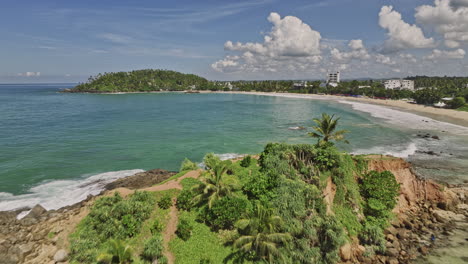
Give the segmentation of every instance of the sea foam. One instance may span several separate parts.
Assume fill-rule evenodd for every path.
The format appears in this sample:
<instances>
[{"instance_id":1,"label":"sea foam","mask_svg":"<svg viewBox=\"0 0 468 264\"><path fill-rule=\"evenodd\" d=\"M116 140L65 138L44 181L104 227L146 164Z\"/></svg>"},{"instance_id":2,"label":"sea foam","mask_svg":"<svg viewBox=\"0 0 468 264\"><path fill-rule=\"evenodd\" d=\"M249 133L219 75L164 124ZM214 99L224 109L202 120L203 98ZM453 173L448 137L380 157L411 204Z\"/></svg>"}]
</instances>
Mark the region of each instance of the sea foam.
<instances>
[{"instance_id":1,"label":"sea foam","mask_svg":"<svg viewBox=\"0 0 468 264\"><path fill-rule=\"evenodd\" d=\"M120 178L131 176L145 170L137 169L132 170L128 170L109 172L94 175L84 179L68 180L57 180L44 183L31 188L27 194L15 195L8 193L0 193L0 211L6 211L15 210L23 208L31 208L38 204L39 204L48 210L53 210L68 206L84 200L90 195L98 195L104 188L107 184ZM24 211L19 217L26 215L27 210L25 214Z\"/></svg>"},{"instance_id":2,"label":"sea foam","mask_svg":"<svg viewBox=\"0 0 468 264\"><path fill-rule=\"evenodd\" d=\"M440 121L427 117L412 113L397 110L384 106L341 100L337 102L345 104L349 104L353 109L358 111L370 113L374 117L383 119L392 124L398 126L411 129L420 130L443 130L448 131L455 134L464 134L468 135L468 128L463 126L458 125Z\"/></svg>"},{"instance_id":3,"label":"sea foam","mask_svg":"<svg viewBox=\"0 0 468 264\"><path fill-rule=\"evenodd\" d=\"M359 149L351 153L356 155L363 154L378 154L394 156L394 157L407 158L410 156L415 154L418 148L417 147L416 143L412 142L407 145L403 145L383 146L377 146L367 149Z\"/></svg>"}]
</instances>

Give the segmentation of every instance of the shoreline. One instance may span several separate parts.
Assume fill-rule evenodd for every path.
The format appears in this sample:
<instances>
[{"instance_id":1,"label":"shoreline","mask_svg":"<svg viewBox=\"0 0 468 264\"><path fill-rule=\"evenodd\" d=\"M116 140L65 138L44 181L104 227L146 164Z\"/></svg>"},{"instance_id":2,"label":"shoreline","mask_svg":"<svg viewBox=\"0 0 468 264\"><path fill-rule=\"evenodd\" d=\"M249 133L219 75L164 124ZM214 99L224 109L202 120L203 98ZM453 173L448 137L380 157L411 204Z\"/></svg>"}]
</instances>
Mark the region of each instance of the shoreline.
<instances>
[{"instance_id":1,"label":"shoreline","mask_svg":"<svg viewBox=\"0 0 468 264\"><path fill-rule=\"evenodd\" d=\"M468 127L468 112L439 108L416 104L412 104L401 100L386 100L367 98L360 98L331 95L326 95L291 93L258 92L221 92L201 91L201 93L211 93L234 94L243 94L254 95L271 96L298 99L321 100L327 100L339 102L340 101L346 101L363 103L384 106L393 109L407 112L434 119L438 121L451 123L457 125Z\"/></svg>"}]
</instances>

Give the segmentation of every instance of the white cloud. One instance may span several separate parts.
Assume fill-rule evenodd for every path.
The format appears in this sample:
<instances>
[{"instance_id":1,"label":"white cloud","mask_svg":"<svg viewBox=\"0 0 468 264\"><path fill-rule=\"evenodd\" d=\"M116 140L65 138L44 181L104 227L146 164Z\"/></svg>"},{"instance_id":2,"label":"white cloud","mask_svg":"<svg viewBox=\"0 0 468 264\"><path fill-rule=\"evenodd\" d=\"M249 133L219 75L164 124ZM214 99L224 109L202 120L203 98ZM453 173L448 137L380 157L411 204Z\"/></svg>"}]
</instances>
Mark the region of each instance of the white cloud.
<instances>
[{"instance_id":1,"label":"white cloud","mask_svg":"<svg viewBox=\"0 0 468 264\"><path fill-rule=\"evenodd\" d=\"M389 56L386 56L381 54L377 54L376 57L376 62L387 65L395 65L396 63L396 62L392 60Z\"/></svg>"},{"instance_id":2,"label":"white cloud","mask_svg":"<svg viewBox=\"0 0 468 264\"><path fill-rule=\"evenodd\" d=\"M331 55L334 60L343 61L348 61L354 59L362 60L366 60L370 58L371 57L365 47L361 39L355 39L357 40L353 40L349 41L348 46L352 50L348 52L342 52L336 48L334 48L330 51Z\"/></svg>"},{"instance_id":3,"label":"white cloud","mask_svg":"<svg viewBox=\"0 0 468 264\"><path fill-rule=\"evenodd\" d=\"M255 42L239 43L241 42L234 43L231 41L227 41L224 46L226 51L240 52L240 55L232 56L227 56L223 59L216 62L210 66L215 70L221 72L232 72L236 71L253 72L267 72L288 71L305 70L309 67L320 62L322 59L320 46L321 34L314 30L308 25L302 22L299 18L292 16L287 16L283 18L277 13L272 12L268 17L268 21L273 24L270 32L264 36L264 41L261 43Z\"/></svg>"},{"instance_id":4,"label":"white cloud","mask_svg":"<svg viewBox=\"0 0 468 264\"><path fill-rule=\"evenodd\" d=\"M23 73L18 73L17 76L32 77L38 77L42 74L39 72L25 72Z\"/></svg>"},{"instance_id":5,"label":"white cloud","mask_svg":"<svg viewBox=\"0 0 468 264\"><path fill-rule=\"evenodd\" d=\"M457 9L463 7L468 7L468 0L451 0L450 2L450 6L455 9Z\"/></svg>"},{"instance_id":6,"label":"white cloud","mask_svg":"<svg viewBox=\"0 0 468 264\"><path fill-rule=\"evenodd\" d=\"M464 58L466 53L463 49L459 49L450 51L446 51L437 49L434 49L430 55L424 57L424 58L429 60L440 59L462 59Z\"/></svg>"},{"instance_id":7,"label":"white cloud","mask_svg":"<svg viewBox=\"0 0 468 264\"><path fill-rule=\"evenodd\" d=\"M308 56L320 54L320 41L321 37L320 33L311 29L310 26L302 22L299 18L292 16L288 16L281 18L279 14L274 12L269 15L268 19L273 25L271 32L264 37L264 43L245 43L245 44L238 42L234 44L230 41L226 42L225 49L233 51L246 51L272 57L281 56Z\"/></svg>"},{"instance_id":8,"label":"white cloud","mask_svg":"<svg viewBox=\"0 0 468 264\"><path fill-rule=\"evenodd\" d=\"M442 34L445 40L445 45L450 48L454 48L459 47L461 42L468 43L468 0L435 0L434 6L428 5L423 5L417 8L416 9L415 17L418 22L429 26L433 26L438 33Z\"/></svg>"},{"instance_id":9,"label":"white cloud","mask_svg":"<svg viewBox=\"0 0 468 264\"><path fill-rule=\"evenodd\" d=\"M350 48L354 50L365 49L363 42L361 39L356 39L354 40L350 40L349 44L348 45Z\"/></svg>"},{"instance_id":10,"label":"white cloud","mask_svg":"<svg viewBox=\"0 0 468 264\"><path fill-rule=\"evenodd\" d=\"M225 72L234 71L238 70L236 68L237 65L238 67L239 63L237 60L240 58L237 56L227 56L227 57L212 64L211 67L215 70L219 72Z\"/></svg>"},{"instance_id":11,"label":"white cloud","mask_svg":"<svg viewBox=\"0 0 468 264\"><path fill-rule=\"evenodd\" d=\"M388 30L388 39L384 42L383 52L392 52L405 49L414 48L428 48L434 46L434 42L433 38L425 38L423 31L419 27L415 25L411 25L403 21L402 17L400 13L394 10L392 6L383 6L379 14L379 25L383 28Z\"/></svg>"},{"instance_id":12,"label":"white cloud","mask_svg":"<svg viewBox=\"0 0 468 264\"><path fill-rule=\"evenodd\" d=\"M402 59L407 61L408 62L416 63L417 61L417 60L412 54L406 53L402 53L398 55Z\"/></svg>"}]
</instances>

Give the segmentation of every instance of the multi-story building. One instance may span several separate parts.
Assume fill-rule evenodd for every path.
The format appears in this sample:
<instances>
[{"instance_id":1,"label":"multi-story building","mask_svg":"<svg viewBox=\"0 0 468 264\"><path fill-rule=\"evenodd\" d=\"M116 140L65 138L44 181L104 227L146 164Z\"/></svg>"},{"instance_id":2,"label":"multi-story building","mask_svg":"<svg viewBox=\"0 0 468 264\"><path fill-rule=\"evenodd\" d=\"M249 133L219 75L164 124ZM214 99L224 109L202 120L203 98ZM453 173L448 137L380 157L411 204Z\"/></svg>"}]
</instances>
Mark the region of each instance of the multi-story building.
<instances>
[{"instance_id":1,"label":"multi-story building","mask_svg":"<svg viewBox=\"0 0 468 264\"><path fill-rule=\"evenodd\" d=\"M328 76L328 81L327 81L329 84L332 83L338 84L340 81L340 72L335 72L337 73L329 73Z\"/></svg>"},{"instance_id":2,"label":"multi-story building","mask_svg":"<svg viewBox=\"0 0 468 264\"><path fill-rule=\"evenodd\" d=\"M414 89L414 81L412 80L401 80L401 89L415 90Z\"/></svg>"},{"instance_id":3,"label":"multi-story building","mask_svg":"<svg viewBox=\"0 0 468 264\"><path fill-rule=\"evenodd\" d=\"M406 80L394 79L392 80L388 80L384 82L385 89L398 89L396 90L403 89L414 90L414 81L412 80Z\"/></svg>"}]
</instances>

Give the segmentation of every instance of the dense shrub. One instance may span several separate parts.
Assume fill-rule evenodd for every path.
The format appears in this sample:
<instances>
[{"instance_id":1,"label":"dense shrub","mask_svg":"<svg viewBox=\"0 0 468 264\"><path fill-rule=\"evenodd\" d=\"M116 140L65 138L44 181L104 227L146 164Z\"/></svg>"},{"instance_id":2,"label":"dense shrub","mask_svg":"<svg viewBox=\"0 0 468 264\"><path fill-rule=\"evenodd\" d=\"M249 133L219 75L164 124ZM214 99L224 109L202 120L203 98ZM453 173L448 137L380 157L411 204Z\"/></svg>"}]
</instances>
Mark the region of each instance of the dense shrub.
<instances>
[{"instance_id":1,"label":"dense shrub","mask_svg":"<svg viewBox=\"0 0 468 264\"><path fill-rule=\"evenodd\" d=\"M140 231L142 223L149 217L154 207L155 201L153 196L148 192L138 192L138 191L125 200L117 193L113 196L109 197L103 197L97 200L91 209L87 217L85 217L79 225L77 231L71 235L70 239L71 247L71 259L81 263L93 263L96 259L99 249L101 249L105 242L111 239L125 239L136 236Z\"/></svg>"},{"instance_id":2,"label":"dense shrub","mask_svg":"<svg viewBox=\"0 0 468 264\"><path fill-rule=\"evenodd\" d=\"M177 227L176 233L178 237L185 241L186 241L191 237L193 228L189 221L185 219L181 219Z\"/></svg>"},{"instance_id":3,"label":"dense shrub","mask_svg":"<svg viewBox=\"0 0 468 264\"><path fill-rule=\"evenodd\" d=\"M206 168L208 169L212 169L218 164L221 162L220 158L213 153L209 153L207 154L206 154L203 160L203 162Z\"/></svg>"},{"instance_id":4,"label":"dense shrub","mask_svg":"<svg viewBox=\"0 0 468 264\"><path fill-rule=\"evenodd\" d=\"M190 210L194 205L193 200L194 196L195 196L193 192L189 190L183 190L178 196L176 205L179 210L183 210L190 211Z\"/></svg>"},{"instance_id":5,"label":"dense shrub","mask_svg":"<svg viewBox=\"0 0 468 264\"><path fill-rule=\"evenodd\" d=\"M155 235L145 241L144 246L143 252L142 253L142 257L147 260L153 262L154 260L158 260L158 263L166 263L161 260L166 258L163 257L163 240L161 236L159 235Z\"/></svg>"},{"instance_id":6,"label":"dense shrub","mask_svg":"<svg viewBox=\"0 0 468 264\"><path fill-rule=\"evenodd\" d=\"M465 98L463 97L455 97L454 99L449 102L448 101L448 106L453 109L456 109L461 107L465 105L466 103Z\"/></svg>"},{"instance_id":7,"label":"dense shrub","mask_svg":"<svg viewBox=\"0 0 468 264\"><path fill-rule=\"evenodd\" d=\"M154 235L158 234L163 231L163 224L157 219L156 218L152 224L151 223L150 230L153 235Z\"/></svg>"},{"instance_id":8,"label":"dense shrub","mask_svg":"<svg viewBox=\"0 0 468 264\"><path fill-rule=\"evenodd\" d=\"M240 162L240 166L244 167L245 168L246 168L250 166L251 166L252 162L252 157L249 155L245 156Z\"/></svg>"},{"instance_id":9,"label":"dense shrub","mask_svg":"<svg viewBox=\"0 0 468 264\"><path fill-rule=\"evenodd\" d=\"M160 199L158 202L158 206L162 209L169 209L171 207L172 203L172 198L168 195L166 195L161 198Z\"/></svg>"},{"instance_id":10,"label":"dense shrub","mask_svg":"<svg viewBox=\"0 0 468 264\"><path fill-rule=\"evenodd\" d=\"M190 160L186 158L185 158L181 165L180 170L181 171L188 171L195 170L199 169L198 165Z\"/></svg>"},{"instance_id":11,"label":"dense shrub","mask_svg":"<svg viewBox=\"0 0 468 264\"><path fill-rule=\"evenodd\" d=\"M246 198L236 197L231 197L227 196L215 201L212 206L208 213L207 218L207 222L210 226L216 230L223 229L231 229L234 227L234 223L241 218L241 217L250 207L250 203Z\"/></svg>"},{"instance_id":12,"label":"dense shrub","mask_svg":"<svg viewBox=\"0 0 468 264\"><path fill-rule=\"evenodd\" d=\"M364 211L367 220L376 224L382 227L386 225L390 213L396 204L396 199L399 193L400 188L393 174L388 171L381 172L371 171L363 177L361 185L361 194L365 200Z\"/></svg>"},{"instance_id":13,"label":"dense shrub","mask_svg":"<svg viewBox=\"0 0 468 264\"><path fill-rule=\"evenodd\" d=\"M359 238L362 244L367 245L371 245L372 250L373 252L384 253L386 248L385 244L386 242L382 228L376 225L370 224L372 223L367 222L364 226L362 231L359 235Z\"/></svg>"}]
</instances>

